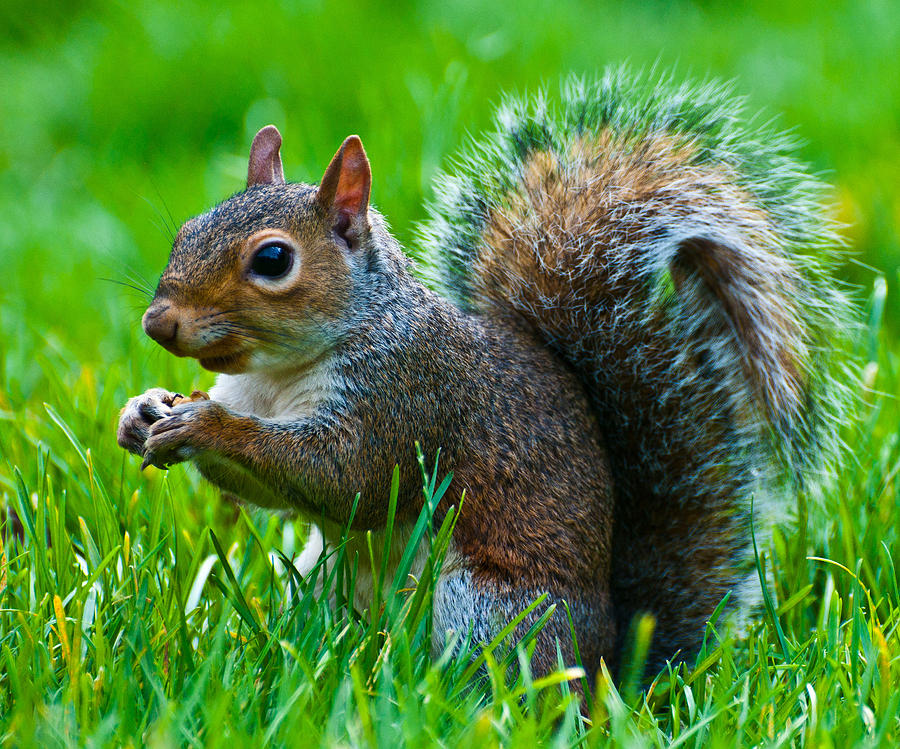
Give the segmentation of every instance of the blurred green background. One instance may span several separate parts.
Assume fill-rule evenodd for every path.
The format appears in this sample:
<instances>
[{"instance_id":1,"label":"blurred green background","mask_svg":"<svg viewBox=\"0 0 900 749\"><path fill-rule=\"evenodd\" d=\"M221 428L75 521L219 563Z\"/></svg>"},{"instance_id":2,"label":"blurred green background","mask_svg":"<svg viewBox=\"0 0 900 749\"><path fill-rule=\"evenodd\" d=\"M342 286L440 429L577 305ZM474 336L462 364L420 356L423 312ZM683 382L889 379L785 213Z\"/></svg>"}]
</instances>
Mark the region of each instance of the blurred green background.
<instances>
[{"instance_id":1,"label":"blurred green background","mask_svg":"<svg viewBox=\"0 0 900 749\"><path fill-rule=\"evenodd\" d=\"M633 3L428 1L400 3L324 2L283 0L237 3L5 0L0 7L0 256L3 277L0 304L3 376L0 407L13 408L41 394L50 358L77 374L85 364L101 372L108 363L129 359L133 380L125 390L155 384L162 358L140 334L141 294L106 280L155 282L169 250L169 228L242 187L248 147L256 128L273 121L285 135L283 152L288 179L316 181L345 134L360 133L374 165L374 202L387 215L402 242L409 243L433 174L465 139L488 125L492 108L504 91L552 85L566 72L594 73L612 62L675 69L680 76L732 78L750 109L795 130L806 144L801 155L836 186L836 212L856 255L843 271L867 295L878 273L896 285L900 260L900 5L894 0L817 3L786 0L738 4L670 0ZM900 327L900 298L889 293L888 326Z\"/></svg>"}]
</instances>

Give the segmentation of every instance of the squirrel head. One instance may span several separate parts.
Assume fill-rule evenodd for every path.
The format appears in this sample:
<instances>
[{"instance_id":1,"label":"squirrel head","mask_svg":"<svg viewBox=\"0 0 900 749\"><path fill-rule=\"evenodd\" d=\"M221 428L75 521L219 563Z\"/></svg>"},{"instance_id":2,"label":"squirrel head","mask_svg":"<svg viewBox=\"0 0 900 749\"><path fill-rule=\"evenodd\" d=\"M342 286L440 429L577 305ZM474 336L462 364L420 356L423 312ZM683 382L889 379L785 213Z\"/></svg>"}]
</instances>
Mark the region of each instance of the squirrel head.
<instances>
[{"instance_id":1,"label":"squirrel head","mask_svg":"<svg viewBox=\"0 0 900 749\"><path fill-rule=\"evenodd\" d=\"M338 342L350 326L357 287L365 285L361 277L371 266L370 255L384 244L373 237L373 228L386 234L378 216L368 208L371 180L370 166L359 137L352 135L343 142L317 186L285 183L280 156L281 134L271 124L258 132L251 147L246 190L183 225L176 236L169 262L160 280L155 296L143 317L144 332L175 355L196 357L204 368L232 374L256 370L306 366L316 361Z\"/></svg>"}]
</instances>

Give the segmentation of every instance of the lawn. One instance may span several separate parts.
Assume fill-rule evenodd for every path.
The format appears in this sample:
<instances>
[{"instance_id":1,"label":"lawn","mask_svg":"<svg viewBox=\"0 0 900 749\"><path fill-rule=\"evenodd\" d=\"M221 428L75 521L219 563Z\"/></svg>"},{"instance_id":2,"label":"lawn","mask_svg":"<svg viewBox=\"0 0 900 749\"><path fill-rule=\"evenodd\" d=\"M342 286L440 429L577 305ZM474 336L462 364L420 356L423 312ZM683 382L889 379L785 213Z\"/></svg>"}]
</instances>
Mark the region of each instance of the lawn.
<instances>
[{"instance_id":1,"label":"lawn","mask_svg":"<svg viewBox=\"0 0 900 749\"><path fill-rule=\"evenodd\" d=\"M900 742L900 594L894 560L900 553L900 403L900 127L900 13L892 2L757 2L743 8L679 0L615 6L573 2L296 2L223 3L6 0L0 13L0 527L12 509L22 526L0 528L0 743L12 746L328 745L569 746L897 746ZM589 74L626 59L635 67L674 69L677 75L731 79L751 109L792 129L803 142L800 155L835 186L834 209L852 251L839 273L855 288L861 319L850 354L862 369L855 420L843 427L848 449L833 473L795 496L758 552L770 602L741 632L711 627L699 657L639 684L637 677L589 682L590 718L582 717L568 685L575 672L509 683L503 675L527 651L488 647L481 661L429 655L432 566L413 587L380 590L372 617L345 604L357 563L340 549L315 577L299 579L289 561L301 553L308 529L302 521L232 507L187 467L144 470L114 442L118 411L128 397L156 385L187 391L213 383L195 362L171 357L142 334L139 320L167 256L174 227L243 187L249 143L257 128L272 121L282 130L287 179L316 181L345 134L360 133L374 168L373 201L410 246L435 174L467 138L485 128L503 92L553 85L568 72ZM441 495L440 464L421 466L426 496ZM431 539L438 563L450 528Z\"/></svg>"}]
</instances>

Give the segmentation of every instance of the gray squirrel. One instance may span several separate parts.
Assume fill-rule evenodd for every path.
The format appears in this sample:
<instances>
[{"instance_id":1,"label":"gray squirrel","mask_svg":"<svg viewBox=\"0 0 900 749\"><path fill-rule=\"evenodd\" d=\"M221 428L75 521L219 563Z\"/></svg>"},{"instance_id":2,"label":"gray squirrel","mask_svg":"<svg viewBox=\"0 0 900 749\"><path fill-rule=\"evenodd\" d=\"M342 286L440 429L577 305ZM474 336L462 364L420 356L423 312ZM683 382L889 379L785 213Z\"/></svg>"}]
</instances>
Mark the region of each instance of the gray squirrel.
<instances>
[{"instance_id":1,"label":"gray squirrel","mask_svg":"<svg viewBox=\"0 0 900 749\"><path fill-rule=\"evenodd\" d=\"M709 617L726 595L732 612L746 606L759 582L748 576L751 499L758 505L813 477L832 450L843 386L830 359L830 339L845 330L853 309L829 275L838 241L824 208L824 186L793 158L790 138L741 118L741 105L725 87L635 75L620 67L592 80L568 79L555 102L546 94L507 101L498 112L494 131L476 138L438 183L416 250L426 286L370 201L371 168L359 137L346 138L317 186L285 182L280 155L281 136L272 125L259 130L251 148L246 190L182 225L142 327L174 355L195 357L204 368L221 373L208 397L175 402L175 393L157 388L130 400L119 419L118 443L159 468L190 460L210 482L254 505L289 509L322 520L325 540L337 540L359 493L353 530L384 528L393 467L399 464L398 544L423 505L415 444L453 478L434 521L466 495L434 594L434 632L468 632L485 641L538 596L568 604L585 670L616 663L633 617L646 611L656 619L648 666L697 652ZM569 620L559 606L537 639L532 667L544 673L557 664L557 641L566 662L575 663Z\"/></svg>"}]
</instances>

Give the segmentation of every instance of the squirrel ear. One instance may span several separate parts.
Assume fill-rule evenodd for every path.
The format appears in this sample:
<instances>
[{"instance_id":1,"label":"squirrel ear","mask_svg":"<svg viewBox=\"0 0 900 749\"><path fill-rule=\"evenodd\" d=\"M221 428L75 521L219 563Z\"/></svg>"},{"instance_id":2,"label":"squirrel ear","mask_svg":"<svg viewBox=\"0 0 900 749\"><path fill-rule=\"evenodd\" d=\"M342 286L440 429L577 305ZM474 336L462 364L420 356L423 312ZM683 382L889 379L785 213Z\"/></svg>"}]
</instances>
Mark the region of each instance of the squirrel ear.
<instances>
[{"instance_id":1,"label":"squirrel ear","mask_svg":"<svg viewBox=\"0 0 900 749\"><path fill-rule=\"evenodd\" d=\"M268 125L259 130L255 137L251 146L249 161L247 183L247 188L260 184L284 184L285 182L280 154L280 148L282 141L281 134L274 125Z\"/></svg>"},{"instance_id":2,"label":"squirrel ear","mask_svg":"<svg viewBox=\"0 0 900 749\"><path fill-rule=\"evenodd\" d=\"M350 243L353 236L365 229L371 184L371 174L370 165L361 141L357 135L351 135L345 139L326 170L319 187L316 200L334 220L336 232ZM359 226L362 219L363 226Z\"/></svg>"}]
</instances>

